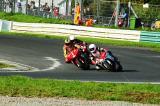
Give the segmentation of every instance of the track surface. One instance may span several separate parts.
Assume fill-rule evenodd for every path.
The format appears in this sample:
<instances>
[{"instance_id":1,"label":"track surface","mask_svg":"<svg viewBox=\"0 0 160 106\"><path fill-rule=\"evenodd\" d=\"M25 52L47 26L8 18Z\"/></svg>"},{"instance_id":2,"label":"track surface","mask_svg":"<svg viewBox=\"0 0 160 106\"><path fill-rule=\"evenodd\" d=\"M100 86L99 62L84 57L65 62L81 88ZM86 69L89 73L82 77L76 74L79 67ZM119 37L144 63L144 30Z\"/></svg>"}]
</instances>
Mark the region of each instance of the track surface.
<instances>
[{"instance_id":1,"label":"track surface","mask_svg":"<svg viewBox=\"0 0 160 106\"><path fill-rule=\"evenodd\" d=\"M72 80L93 81L103 81L124 82L160 82L160 53L158 53L152 52L142 48L137 48L113 47L109 47L110 49L113 53L115 55L119 58L123 67L123 72L101 72L97 71L93 68L94 69L84 71L79 69L73 65L64 63L62 47L63 45L63 40L54 40L35 38L23 38L17 37L0 35L0 59L4 59L32 66L37 68L42 69L49 67L52 63L44 58L45 57L50 57L58 59L58 61L62 64L57 68L46 71L32 72L0 72L0 76L17 75L23 75L32 77L37 78L52 78L61 79ZM98 45L104 47L108 47L107 45Z\"/></svg>"}]
</instances>

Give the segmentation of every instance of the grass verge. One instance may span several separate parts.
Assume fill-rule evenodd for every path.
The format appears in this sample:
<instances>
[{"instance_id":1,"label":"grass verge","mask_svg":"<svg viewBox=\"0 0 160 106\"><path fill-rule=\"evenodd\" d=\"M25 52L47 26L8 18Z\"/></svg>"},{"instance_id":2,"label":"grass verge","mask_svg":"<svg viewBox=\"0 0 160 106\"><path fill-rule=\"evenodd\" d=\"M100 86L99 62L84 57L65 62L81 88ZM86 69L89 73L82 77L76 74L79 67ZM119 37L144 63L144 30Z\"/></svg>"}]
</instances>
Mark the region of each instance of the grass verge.
<instances>
[{"instance_id":1,"label":"grass verge","mask_svg":"<svg viewBox=\"0 0 160 106\"><path fill-rule=\"evenodd\" d=\"M105 44L109 46L109 45L114 46L120 46L131 47L135 47L139 48L137 47L145 48L152 51L160 52L160 45L159 43L143 42L138 42L124 41L118 40L104 39L98 38L94 39L96 38L82 37L78 37L78 39L80 39L86 42L90 43ZM55 39L64 39L67 37L65 36L53 36L41 34L24 33L7 32L0 32L0 35L8 35L12 36L27 37L35 37L40 38Z\"/></svg>"},{"instance_id":2,"label":"grass verge","mask_svg":"<svg viewBox=\"0 0 160 106\"><path fill-rule=\"evenodd\" d=\"M160 85L152 84L134 84L114 83L102 83L90 82L70 81L65 81L53 79L35 79L27 77L21 76L10 76L6 77L0 77L0 95L6 96L4 95L15 97L19 96L30 97L65 97L82 99L91 100L103 100L122 101L126 101L143 103L156 104L160 104Z\"/></svg>"},{"instance_id":3,"label":"grass verge","mask_svg":"<svg viewBox=\"0 0 160 106\"><path fill-rule=\"evenodd\" d=\"M11 21L23 22L32 23L45 23L60 24L72 24L74 23L70 20L68 20L53 18L44 18L36 16L32 16L18 13L10 13L0 12L0 19Z\"/></svg>"}]
</instances>

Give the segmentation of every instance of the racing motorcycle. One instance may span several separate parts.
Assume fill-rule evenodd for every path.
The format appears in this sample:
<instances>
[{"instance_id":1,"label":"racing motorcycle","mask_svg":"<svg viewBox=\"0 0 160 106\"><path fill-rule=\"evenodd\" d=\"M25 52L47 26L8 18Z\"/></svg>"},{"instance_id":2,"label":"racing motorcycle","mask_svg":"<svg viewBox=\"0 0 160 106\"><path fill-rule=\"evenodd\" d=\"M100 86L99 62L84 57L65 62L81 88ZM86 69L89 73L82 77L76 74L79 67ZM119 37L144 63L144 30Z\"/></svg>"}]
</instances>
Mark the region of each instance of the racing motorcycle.
<instances>
[{"instance_id":1,"label":"racing motorcycle","mask_svg":"<svg viewBox=\"0 0 160 106\"><path fill-rule=\"evenodd\" d=\"M67 56L67 58L70 62L71 60L71 64L72 63L79 68L80 68L84 70L88 70L90 68L89 53L87 49L87 48L86 44L78 44L80 45L75 45L75 47Z\"/></svg>"},{"instance_id":2,"label":"racing motorcycle","mask_svg":"<svg viewBox=\"0 0 160 106\"><path fill-rule=\"evenodd\" d=\"M100 58L95 61L99 61L97 62L98 64L96 65L100 67L100 69L102 69L109 72L115 72L122 71L122 64L121 66L120 62L117 57L114 56L111 51L110 51L106 49L104 49L106 50L100 53Z\"/></svg>"}]
</instances>

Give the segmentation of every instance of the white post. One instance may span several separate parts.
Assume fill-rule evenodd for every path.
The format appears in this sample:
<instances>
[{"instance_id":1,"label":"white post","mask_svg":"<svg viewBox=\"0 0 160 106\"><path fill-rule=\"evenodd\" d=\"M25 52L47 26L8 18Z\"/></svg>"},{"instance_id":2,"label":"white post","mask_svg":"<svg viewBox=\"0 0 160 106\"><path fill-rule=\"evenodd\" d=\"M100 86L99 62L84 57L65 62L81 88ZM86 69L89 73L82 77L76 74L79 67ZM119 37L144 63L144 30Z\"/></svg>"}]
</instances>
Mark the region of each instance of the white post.
<instances>
[{"instance_id":1,"label":"white post","mask_svg":"<svg viewBox=\"0 0 160 106\"><path fill-rule=\"evenodd\" d=\"M82 5L83 7L82 2L82 0L79 1L80 5L80 14L81 12L80 17L81 21L82 19L82 13L83 15L82 10Z\"/></svg>"},{"instance_id":2,"label":"white post","mask_svg":"<svg viewBox=\"0 0 160 106\"><path fill-rule=\"evenodd\" d=\"M69 0L68 3L68 14L66 15L71 15L71 1L73 0Z\"/></svg>"},{"instance_id":3,"label":"white post","mask_svg":"<svg viewBox=\"0 0 160 106\"><path fill-rule=\"evenodd\" d=\"M118 21L119 13L120 4L120 0L117 0L116 12L115 23L115 27L119 26L118 25Z\"/></svg>"},{"instance_id":4,"label":"white post","mask_svg":"<svg viewBox=\"0 0 160 106\"><path fill-rule=\"evenodd\" d=\"M128 2L129 13L128 14L128 27L130 24L130 19L131 7L131 2Z\"/></svg>"},{"instance_id":5,"label":"white post","mask_svg":"<svg viewBox=\"0 0 160 106\"><path fill-rule=\"evenodd\" d=\"M0 33L2 29L2 22L4 21L0 20Z\"/></svg>"}]
</instances>

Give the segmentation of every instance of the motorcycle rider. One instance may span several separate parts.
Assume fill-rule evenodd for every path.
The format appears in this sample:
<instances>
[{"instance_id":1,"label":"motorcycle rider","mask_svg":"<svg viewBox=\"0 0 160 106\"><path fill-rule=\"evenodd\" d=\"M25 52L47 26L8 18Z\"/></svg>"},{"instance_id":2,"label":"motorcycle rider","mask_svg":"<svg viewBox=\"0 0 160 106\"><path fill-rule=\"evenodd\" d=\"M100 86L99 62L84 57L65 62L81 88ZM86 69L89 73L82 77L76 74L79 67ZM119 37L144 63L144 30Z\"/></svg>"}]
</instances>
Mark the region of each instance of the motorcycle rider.
<instances>
[{"instance_id":1,"label":"motorcycle rider","mask_svg":"<svg viewBox=\"0 0 160 106\"><path fill-rule=\"evenodd\" d=\"M70 61L68 61L67 56L75 47L79 48L79 44L84 43L84 42L78 39L76 39L74 35L69 35L67 39L65 39L65 42L63 48L64 55L65 61L66 63L70 63Z\"/></svg>"},{"instance_id":2,"label":"motorcycle rider","mask_svg":"<svg viewBox=\"0 0 160 106\"><path fill-rule=\"evenodd\" d=\"M79 44L84 43L86 43L74 37L76 36L73 35L69 35L68 39L72 42L71 43L79 45Z\"/></svg>"},{"instance_id":3,"label":"motorcycle rider","mask_svg":"<svg viewBox=\"0 0 160 106\"><path fill-rule=\"evenodd\" d=\"M104 59L100 59L101 53L104 52L108 53L110 55L107 55L112 57L113 56L110 50L109 52L107 49L101 48L97 46L94 44L90 44L89 47L90 55L91 63L92 65L96 65L96 69L99 70L100 69L99 62L100 64L103 60ZM109 56L108 58L110 58Z\"/></svg>"}]
</instances>

